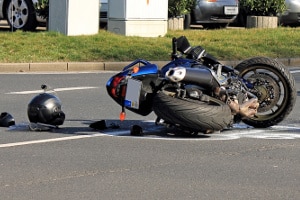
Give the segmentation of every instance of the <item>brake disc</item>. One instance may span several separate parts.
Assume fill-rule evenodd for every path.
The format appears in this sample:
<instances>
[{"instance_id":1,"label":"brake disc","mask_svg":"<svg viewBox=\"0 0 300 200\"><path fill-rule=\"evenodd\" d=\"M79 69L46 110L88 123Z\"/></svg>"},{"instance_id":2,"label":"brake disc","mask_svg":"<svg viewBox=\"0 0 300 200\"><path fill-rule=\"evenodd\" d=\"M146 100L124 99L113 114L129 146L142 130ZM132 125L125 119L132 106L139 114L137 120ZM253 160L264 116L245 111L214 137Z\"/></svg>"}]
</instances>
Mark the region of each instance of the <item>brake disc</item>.
<instances>
[{"instance_id":1,"label":"brake disc","mask_svg":"<svg viewBox=\"0 0 300 200\"><path fill-rule=\"evenodd\" d=\"M264 74L258 73L260 74L254 74L249 77L249 79L254 80L254 89L252 92L258 97L260 106L259 105L258 112L264 112L268 111L274 107L276 105L280 98L280 87L275 79L275 78L268 74Z\"/></svg>"}]
</instances>

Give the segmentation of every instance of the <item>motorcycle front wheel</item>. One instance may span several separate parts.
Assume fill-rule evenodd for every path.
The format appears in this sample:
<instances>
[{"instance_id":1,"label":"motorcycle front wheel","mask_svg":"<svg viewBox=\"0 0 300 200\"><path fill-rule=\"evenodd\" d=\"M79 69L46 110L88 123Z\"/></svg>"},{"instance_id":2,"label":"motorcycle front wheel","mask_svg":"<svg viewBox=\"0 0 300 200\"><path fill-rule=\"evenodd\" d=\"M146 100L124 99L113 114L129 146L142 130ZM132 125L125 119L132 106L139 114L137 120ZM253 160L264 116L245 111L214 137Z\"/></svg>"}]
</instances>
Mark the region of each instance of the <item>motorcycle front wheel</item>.
<instances>
[{"instance_id":1,"label":"motorcycle front wheel","mask_svg":"<svg viewBox=\"0 0 300 200\"><path fill-rule=\"evenodd\" d=\"M293 77L287 68L281 63L273 59L268 58L264 57L256 57L243 61L234 68L240 72L239 76L241 77L252 85L251 92L257 96L259 101L259 105L258 112L255 117L251 118L246 118L242 119L243 122L254 127L259 128L264 128L272 126L277 124L284 120L292 110L295 104L297 96L296 91L295 85L295 81Z\"/></svg>"},{"instance_id":2,"label":"motorcycle front wheel","mask_svg":"<svg viewBox=\"0 0 300 200\"><path fill-rule=\"evenodd\" d=\"M156 115L167 123L174 125L186 130L202 132L206 133L211 132L222 130L230 126L232 122L232 118L231 111L228 105L221 101L217 99L210 97L210 101L203 101L185 98L179 98L168 95L168 92L162 91L155 95L153 102L153 109Z\"/></svg>"}]
</instances>

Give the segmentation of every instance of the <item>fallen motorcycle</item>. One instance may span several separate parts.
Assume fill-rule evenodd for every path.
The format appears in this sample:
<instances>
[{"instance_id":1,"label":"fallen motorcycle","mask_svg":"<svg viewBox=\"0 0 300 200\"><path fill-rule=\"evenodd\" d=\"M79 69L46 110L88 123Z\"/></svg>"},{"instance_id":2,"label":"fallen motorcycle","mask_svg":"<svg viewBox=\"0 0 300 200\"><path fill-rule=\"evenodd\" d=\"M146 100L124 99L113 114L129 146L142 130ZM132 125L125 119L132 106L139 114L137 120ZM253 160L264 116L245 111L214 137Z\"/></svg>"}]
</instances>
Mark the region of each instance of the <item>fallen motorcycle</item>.
<instances>
[{"instance_id":1,"label":"fallen motorcycle","mask_svg":"<svg viewBox=\"0 0 300 200\"><path fill-rule=\"evenodd\" d=\"M157 116L156 123L163 124L185 130L194 133L210 133L232 127L233 124L241 122L256 128L266 128L277 124L284 120L293 109L296 99L295 80L286 67L281 63L274 59L263 57L257 57L251 58L240 63L234 67L224 65L212 56L201 46L191 46L185 36L172 39L172 60L159 70L157 65L145 60L141 59L136 60L127 66L120 72L109 79L106 85L108 94L123 108L120 117L121 121L125 119L125 108L144 117L153 111Z\"/></svg>"}]
</instances>

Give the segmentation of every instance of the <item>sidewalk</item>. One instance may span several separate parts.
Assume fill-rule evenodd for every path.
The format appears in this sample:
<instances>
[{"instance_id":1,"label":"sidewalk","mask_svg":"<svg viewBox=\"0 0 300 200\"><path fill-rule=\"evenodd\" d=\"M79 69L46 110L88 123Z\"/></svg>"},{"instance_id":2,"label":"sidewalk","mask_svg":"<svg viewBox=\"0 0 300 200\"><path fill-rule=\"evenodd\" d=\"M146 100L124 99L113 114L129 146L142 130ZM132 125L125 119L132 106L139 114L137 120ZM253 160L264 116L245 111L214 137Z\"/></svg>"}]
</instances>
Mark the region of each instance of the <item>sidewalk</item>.
<instances>
[{"instance_id":1,"label":"sidewalk","mask_svg":"<svg viewBox=\"0 0 300 200\"><path fill-rule=\"evenodd\" d=\"M132 62L54 62L52 63L0 63L0 73L29 72L67 72L100 71L120 71L121 69ZM300 67L300 58L288 58L284 59L277 59L281 62L288 67ZM235 66L242 61L220 61L225 65L231 66ZM160 67L164 66L164 65L170 61L150 61L151 63L156 64Z\"/></svg>"}]
</instances>

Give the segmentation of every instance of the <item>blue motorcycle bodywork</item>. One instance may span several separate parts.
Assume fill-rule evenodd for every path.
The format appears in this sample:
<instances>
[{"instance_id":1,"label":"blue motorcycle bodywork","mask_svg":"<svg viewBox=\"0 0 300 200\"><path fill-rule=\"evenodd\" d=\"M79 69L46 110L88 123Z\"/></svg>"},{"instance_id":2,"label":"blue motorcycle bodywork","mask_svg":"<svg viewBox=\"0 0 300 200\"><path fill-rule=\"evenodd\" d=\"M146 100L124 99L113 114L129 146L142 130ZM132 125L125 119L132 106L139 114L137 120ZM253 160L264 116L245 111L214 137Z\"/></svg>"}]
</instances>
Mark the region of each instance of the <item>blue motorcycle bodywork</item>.
<instances>
[{"instance_id":1,"label":"blue motorcycle bodywork","mask_svg":"<svg viewBox=\"0 0 300 200\"><path fill-rule=\"evenodd\" d=\"M135 61L123 68L123 70L112 77L107 81L106 86L109 95L120 105L138 114L145 116L152 112L152 99L155 94L153 94L154 88L156 86L158 86L165 76L166 72L171 68L174 68L179 66L188 68L201 66L206 67L195 61L191 59L182 58L178 58L170 62L164 66L160 70L157 65L142 59L135 60ZM137 109L126 107L125 101L123 93L127 86L127 78L131 78L142 81L139 103L139 108ZM134 73L132 68L139 65L139 70ZM244 82L250 89L253 85L244 80Z\"/></svg>"}]
</instances>

